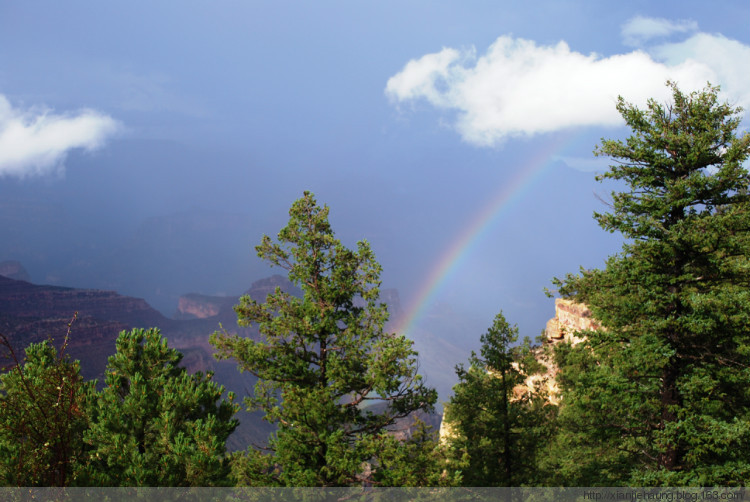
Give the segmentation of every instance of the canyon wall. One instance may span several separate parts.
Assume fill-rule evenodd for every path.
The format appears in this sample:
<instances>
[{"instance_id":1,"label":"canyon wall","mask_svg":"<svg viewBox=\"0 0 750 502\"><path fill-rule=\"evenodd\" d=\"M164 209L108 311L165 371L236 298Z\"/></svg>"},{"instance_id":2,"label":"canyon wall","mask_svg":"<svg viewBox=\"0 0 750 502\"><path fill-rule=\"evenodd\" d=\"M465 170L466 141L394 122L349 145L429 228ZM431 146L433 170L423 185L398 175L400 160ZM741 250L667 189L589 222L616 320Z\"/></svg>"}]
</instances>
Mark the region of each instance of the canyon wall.
<instances>
[{"instance_id":1,"label":"canyon wall","mask_svg":"<svg viewBox=\"0 0 750 502\"><path fill-rule=\"evenodd\" d=\"M551 404L557 405L560 400L560 391L555 378L558 370L553 359L553 348L555 344L568 343L575 345L583 341L584 337L578 336L579 331L596 330L602 328L593 317L587 305L559 298L555 301L555 316L547 322L542 346L535 348L535 357L547 368L546 372L526 376L524 383L514 388L513 392L516 400L533 391L544 393ZM441 442L447 442L453 434L451 424L442 419L440 427L440 438Z\"/></svg>"}]
</instances>

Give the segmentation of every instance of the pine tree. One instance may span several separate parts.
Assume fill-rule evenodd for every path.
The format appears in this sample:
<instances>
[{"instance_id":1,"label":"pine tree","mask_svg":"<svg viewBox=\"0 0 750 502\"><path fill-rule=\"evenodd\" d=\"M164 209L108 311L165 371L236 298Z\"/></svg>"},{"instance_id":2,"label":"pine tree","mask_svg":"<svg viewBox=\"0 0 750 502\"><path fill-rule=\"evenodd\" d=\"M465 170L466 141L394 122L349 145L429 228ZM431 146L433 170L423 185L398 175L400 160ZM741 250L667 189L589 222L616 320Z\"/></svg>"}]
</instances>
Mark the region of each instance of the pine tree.
<instances>
[{"instance_id":1,"label":"pine tree","mask_svg":"<svg viewBox=\"0 0 750 502\"><path fill-rule=\"evenodd\" d=\"M373 466L373 471L368 480L372 485L383 487L451 487L460 486L462 479L462 472L467 463L465 458L450 458L448 445L441 443L437 432L416 417L412 427L413 431L407 439L403 440L385 432L373 442L376 448L377 464Z\"/></svg>"},{"instance_id":2,"label":"pine tree","mask_svg":"<svg viewBox=\"0 0 750 502\"><path fill-rule=\"evenodd\" d=\"M454 394L446 407L444 418L450 426L449 440L454 460L459 461L465 454L469 463L463 470L462 484L466 486L517 486L534 483L537 474L536 456L541 444L540 432L545 421L555 412L540 390L532 388L520 392L527 376L542 369L534 359L528 338L522 346L511 346L518 339L518 328L509 324L500 312L487 332L481 336L481 358L472 352L468 370L461 365L455 367L460 382L454 387Z\"/></svg>"},{"instance_id":3,"label":"pine tree","mask_svg":"<svg viewBox=\"0 0 750 502\"><path fill-rule=\"evenodd\" d=\"M227 483L229 464L225 454L225 441L238 424L232 417L237 410L230 393L229 402L221 399L224 389L213 382L210 374L190 374L179 365L182 354L168 346L158 329L122 331L116 341L117 352L109 358L105 380L106 385L99 395L92 413L92 423L84 438L91 447L89 471L91 483L101 486L213 486Z\"/></svg>"},{"instance_id":4,"label":"pine tree","mask_svg":"<svg viewBox=\"0 0 750 502\"><path fill-rule=\"evenodd\" d=\"M92 382L83 382L78 361L71 361L65 352L67 345L67 336L59 352L47 341L26 347L24 362L19 361L11 345L5 336L0 335L0 343L7 349L12 361L11 369L0 376L0 483L5 486L71 486L81 482L80 476L88 452L82 436L88 425L87 402L94 390Z\"/></svg>"},{"instance_id":5,"label":"pine tree","mask_svg":"<svg viewBox=\"0 0 750 502\"><path fill-rule=\"evenodd\" d=\"M613 158L616 163L600 178L624 181L628 189L613 193L612 212L594 215L602 228L621 233L627 240L621 253L608 259L605 269L586 271L557 282L562 295L587 303L605 329L589 333L587 343L563 350L562 369L565 439L570 447L599 444L611 452L597 459L588 451L579 454L577 472L591 484L637 483L673 485L738 485L750 480L750 291L748 174L743 164L750 154L750 134L737 135L741 110L718 102L716 86L685 95L670 81L673 101L663 105L651 99L644 111L619 98L617 108L634 133L625 141L604 140L595 153ZM560 464L571 467L570 458Z\"/></svg>"},{"instance_id":6,"label":"pine tree","mask_svg":"<svg viewBox=\"0 0 750 502\"><path fill-rule=\"evenodd\" d=\"M346 248L335 237L328 220L329 207L318 206L312 193L306 193L291 206L289 224L279 232L277 244L266 235L256 249L259 257L287 270L289 279L304 292L303 298L293 297L277 289L262 305L245 296L235 308L240 325L257 324L261 335L260 341L216 332L211 340L221 358L235 358L241 371L247 371L259 378L253 394L245 400L250 408L264 411L266 420L278 426L276 434L269 440L269 455L252 449L239 460L239 479L245 483L303 486L346 486L360 483L374 454L373 442L396 420L418 410L431 410L436 398L435 391L424 386L417 372L416 353L408 339L383 331L388 315L385 305L378 302L380 268L368 243L359 241L356 251ZM373 403L386 403L384 409L373 409Z\"/></svg>"}]
</instances>

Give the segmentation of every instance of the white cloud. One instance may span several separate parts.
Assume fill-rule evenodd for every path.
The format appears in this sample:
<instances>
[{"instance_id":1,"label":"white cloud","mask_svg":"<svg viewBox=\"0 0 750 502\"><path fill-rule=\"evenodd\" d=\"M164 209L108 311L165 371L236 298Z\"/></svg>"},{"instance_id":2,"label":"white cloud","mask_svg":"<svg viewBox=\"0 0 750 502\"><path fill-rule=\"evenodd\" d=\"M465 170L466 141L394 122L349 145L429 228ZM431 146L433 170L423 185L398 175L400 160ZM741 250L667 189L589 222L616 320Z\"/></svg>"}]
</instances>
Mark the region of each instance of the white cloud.
<instances>
[{"instance_id":1,"label":"white cloud","mask_svg":"<svg viewBox=\"0 0 750 502\"><path fill-rule=\"evenodd\" d=\"M622 28L621 33L625 44L631 46L639 46L650 39L666 37L673 34L697 31L698 27L697 22L690 20L686 20L672 21L661 18L652 18L640 16L636 16L625 23Z\"/></svg>"},{"instance_id":2,"label":"white cloud","mask_svg":"<svg viewBox=\"0 0 750 502\"><path fill-rule=\"evenodd\" d=\"M719 34L698 33L680 43L668 43L657 46L649 51L656 58L672 66L684 61L691 61L711 68L715 76L711 83L721 85L722 90L730 101L746 108L750 107L750 46L741 43L727 38Z\"/></svg>"},{"instance_id":3,"label":"white cloud","mask_svg":"<svg viewBox=\"0 0 750 502\"><path fill-rule=\"evenodd\" d=\"M45 109L33 108L25 111L13 107L5 97L0 94L0 176L6 175L20 177L45 174L61 169L68 150L76 148L83 148L90 151L102 146L105 140L119 129L119 124L111 117L92 110L82 110L75 114L55 114Z\"/></svg>"},{"instance_id":4,"label":"white cloud","mask_svg":"<svg viewBox=\"0 0 750 502\"><path fill-rule=\"evenodd\" d=\"M442 97L441 92L436 88L440 82L444 82L450 77L449 68L461 55L457 50L445 48L440 52L426 55L419 59L409 61L402 71L387 82L386 92L403 100L413 99L421 96L436 104L441 103Z\"/></svg>"},{"instance_id":5,"label":"white cloud","mask_svg":"<svg viewBox=\"0 0 750 502\"><path fill-rule=\"evenodd\" d=\"M484 146L499 145L509 137L526 136L578 126L615 126L623 123L615 107L617 95L639 106L644 106L648 98L667 101L671 93L664 83L669 79L676 81L684 92L701 89L708 83L723 85L723 98L744 106L750 103L750 47L718 35L696 34L684 43L659 45L651 53L641 50L605 57L572 51L564 41L552 46L541 46L532 41L501 35L480 58L472 50L460 52L450 48L409 61L400 72L389 79L385 91L393 102L402 103L423 99L437 108L456 112L455 127L465 141Z\"/></svg>"}]
</instances>

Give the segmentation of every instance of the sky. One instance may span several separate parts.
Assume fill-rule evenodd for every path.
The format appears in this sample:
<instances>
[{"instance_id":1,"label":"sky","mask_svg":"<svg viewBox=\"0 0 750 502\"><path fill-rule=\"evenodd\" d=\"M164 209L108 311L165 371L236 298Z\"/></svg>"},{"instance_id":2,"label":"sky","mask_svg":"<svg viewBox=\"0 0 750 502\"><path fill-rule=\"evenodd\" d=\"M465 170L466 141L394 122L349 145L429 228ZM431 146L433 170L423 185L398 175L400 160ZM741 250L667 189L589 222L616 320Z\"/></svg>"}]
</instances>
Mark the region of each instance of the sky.
<instances>
[{"instance_id":1,"label":"sky","mask_svg":"<svg viewBox=\"0 0 750 502\"><path fill-rule=\"evenodd\" d=\"M366 238L383 267L383 288L398 288L404 314L399 330L407 334L450 317L453 341L472 348L500 310L525 336L536 337L554 314L553 300L544 295L553 278L603 265L606 257L617 252L623 241L597 227L591 213L604 210L612 187L593 180L608 164L591 153L602 138L624 138L629 134L615 108L617 96L642 106L648 98L669 99L668 78L687 91L700 89L708 82L722 87L722 100L750 108L750 4L746 1L477 1L343 2L234 1L22 2L0 0L0 255L0 260L20 260L36 283L108 289L143 298L170 316L181 293L240 294L254 281L275 272L256 257L253 248L265 233L274 236L286 222L288 207L308 189L331 208L330 218L337 237L350 246Z\"/></svg>"}]
</instances>

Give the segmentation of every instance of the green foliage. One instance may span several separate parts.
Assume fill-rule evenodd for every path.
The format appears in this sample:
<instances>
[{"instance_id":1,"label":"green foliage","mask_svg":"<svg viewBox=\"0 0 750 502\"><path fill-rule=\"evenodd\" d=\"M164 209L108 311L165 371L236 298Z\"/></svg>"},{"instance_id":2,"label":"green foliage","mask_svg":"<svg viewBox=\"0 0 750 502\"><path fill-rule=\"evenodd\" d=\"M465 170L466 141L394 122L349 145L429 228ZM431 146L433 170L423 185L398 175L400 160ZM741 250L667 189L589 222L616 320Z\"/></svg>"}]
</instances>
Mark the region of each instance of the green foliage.
<instances>
[{"instance_id":1,"label":"green foliage","mask_svg":"<svg viewBox=\"0 0 750 502\"><path fill-rule=\"evenodd\" d=\"M736 135L740 110L718 102L717 88L709 86L701 92L684 94L671 82L673 103L663 105L651 100L644 111L620 99L617 108L634 133L626 141L604 140L596 153L611 157L617 162L600 179L624 180L629 190L612 194L612 212L594 215L602 228L622 233L628 240L621 253L608 259L605 270L586 271L557 282L561 294L589 304L593 314L606 329L588 333L588 342L560 350L561 381L564 405L557 447L557 468L571 475L570 482L590 484L647 484L679 486L741 485L750 477L750 321L748 174L743 165L750 154L750 134Z\"/></svg>"},{"instance_id":2,"label":"green foliage","mask_svg":"<svg viewBox=\"0 0 750 502\"><path fill-rule=\"evenodd\" d=\"M277 244L266 235L256 248L259 257L287 270L289 279L301 288L305 297L297 299L277 289L262 305L245 296L235 308L241 325L258 324L261 335L260 341L216 332L210 341L218 350L218 358L236 358L239 368L260 378L253 395L246 399L249 408L263 410L265 419L279 427L269 444L270 456L252 450L237 461L244 472L236 473L241 481L257 484L301 486L342 486L360 483L362 474L375 451L372 441L386 440L382 432L397 419L419 409L430 410L436 399L436 391L424 387L417 372L416 353L408 339L383 331L388 314L385 305L378 302L380 268L367 242L358 242L356 250L349 250L336 239L328 221L328 208L318 206L312 194L305 192L304 197L293 204L288 225L279 232ZM384 402L388 406L381 412L372 412L366 404Z\"/></svg>"},{"instance_id":3,"label":"green foliage","mask_svg":"<svg viewBox=\"0 0 750 502\"><path fill-rule=\"evenodd\" d=\"M59 353L48 341L28 346L23 364L18 360L8 340L0 334L2 343L9 351L13 360L11 369L0 376L0 483L4 486L67 486L76 484L81 473L80 459L86 456L86 447L82 439L83 432L87 426L86 403L93 391L93 383L85 383L80 375L78 361L71 361L64 352L67 341Z\"/></svg>"},{"instance_id":4,"label":"green foliage","mask_svg":"<svg viewBox=\"0 0 750 502\"><path fill-rule=\"evenodd\" d=\"M514 392L521 389L527 375L541 369L533 356L528 338L521 347L510 347L518 338L518 329L509 325L500 312L488 331L481 338L481 358L472 352L468 370L461 365L455 368L460 382L454 387L454 394L446 408L444 420L450 425L450 443L454 462L466 457L468 462L463 471L463 484L467 486L517 486L534 483L539 474L536 459L544 436L545 424L554 415L554 407L546 402L546 395L532 388L522 392Z\"/></svg>"},{"instance_id":5,"label":"green foliage","mask_svg":"<svg viewBox=\"0 0 750 502\"><path fill-rule=\"evenodd\" d=\"M235 404L220 399L224 389L213 382L210 374L189 374L179 364L182 354L168 346L158 329L135 329L129 332L123 331L116 341L117 352L109 358L104 388L98 396L92 415L91 428L85 433L85 440L92 448L88 470L92 484L103 486L211 486L225 484L229 473L228 461L225 457L225 441L238 424L232 417L236 410Z\"/></svg>"},{"instance_id":6,"label":"green foliage","mask_svg":"<svg viewBox=\"0 0 750 502\"><path fill-rule=\"evenodd\" d=\"M555 377L562 396L559 413L550 431L554 435L541 458L540 469L546 476L543 482L546 486L616 486L624 484L632 468L634 455L624 448L623 429L615 423L628 420L634 429L638 427L637 418L626 409L631 405L637 407L638 397L628 392L620 393L616 386L607 397L610 401L605 414L599 403L605 400L601 394L604 381L612 380L617 362L607 360L604 364L601 355L595 353L588 344L582 343L574 347L563 343L555 346L555 360L560 369ZM627 362L627 354L623 353L618 362Z\"/></svg>"},{"instance_id":7,"label":"green foliage","mask_svg":"<svg viewBox=\"0 0 750 502\"><path fill-rule=\"evenodd\" d=\"M392 435L383 435L374 443L378 449L372 453L378 460L368 481L375 486L392 487L443 487L460 486L462 478L462 469L467 466L466 460L449 458L448 447L440 443L437 433L419 419L415 419L414 430L409 439L401 440Z\"/></svg>"}]
</instances>

